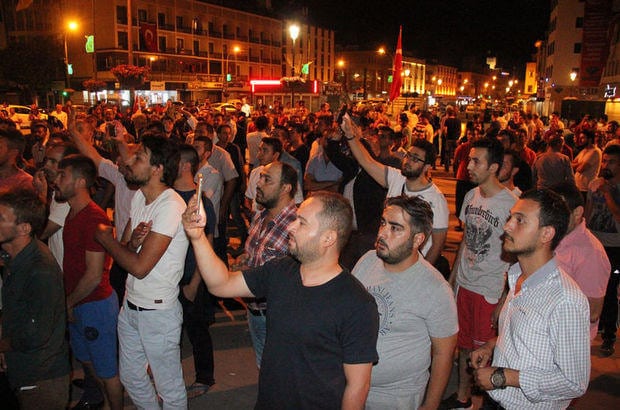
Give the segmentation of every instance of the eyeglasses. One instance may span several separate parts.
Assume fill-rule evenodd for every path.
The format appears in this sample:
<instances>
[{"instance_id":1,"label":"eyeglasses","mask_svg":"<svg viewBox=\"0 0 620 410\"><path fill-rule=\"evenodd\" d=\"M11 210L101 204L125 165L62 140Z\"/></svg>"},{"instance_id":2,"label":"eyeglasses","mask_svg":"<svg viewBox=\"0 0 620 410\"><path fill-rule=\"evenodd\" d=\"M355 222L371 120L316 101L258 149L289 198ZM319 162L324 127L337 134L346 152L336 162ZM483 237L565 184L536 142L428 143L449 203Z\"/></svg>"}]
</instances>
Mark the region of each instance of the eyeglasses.
<instances>
[{"instance_id":1,"label":"eyeglasses","mask_svg":"<svg viewBox=\"0 0 620 410\"><path fill-rule=\"evenodd\" d=\"M415 163L425 163L427 162L423 159L419 157L408 152L405 155L405 159L408 159L414 162Z\"/></svg>"}]
</instances>

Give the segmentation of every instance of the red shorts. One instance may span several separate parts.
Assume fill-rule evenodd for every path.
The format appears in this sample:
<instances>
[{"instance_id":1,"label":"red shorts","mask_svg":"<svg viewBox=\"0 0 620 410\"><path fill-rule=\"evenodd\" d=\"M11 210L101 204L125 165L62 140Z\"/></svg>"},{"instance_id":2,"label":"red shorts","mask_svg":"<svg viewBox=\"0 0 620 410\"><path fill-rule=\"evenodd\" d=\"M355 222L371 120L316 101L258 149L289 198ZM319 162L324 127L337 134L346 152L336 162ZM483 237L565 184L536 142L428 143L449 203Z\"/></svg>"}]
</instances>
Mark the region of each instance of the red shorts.
<instances>
[{"instance_id":1,"label":"red shorts","mask_svg":"<svg viewBox=\"0 0 620 410\"><path fill-rule=\"evenodd\" d=\"M492 328L492 314L498 303L489 303L484 296L468 290L460 286L457 295L457 309L459 330L457 340L457 346L462 349L474 350L496 336L496 329Z\"/></svg>"}]
</instances>

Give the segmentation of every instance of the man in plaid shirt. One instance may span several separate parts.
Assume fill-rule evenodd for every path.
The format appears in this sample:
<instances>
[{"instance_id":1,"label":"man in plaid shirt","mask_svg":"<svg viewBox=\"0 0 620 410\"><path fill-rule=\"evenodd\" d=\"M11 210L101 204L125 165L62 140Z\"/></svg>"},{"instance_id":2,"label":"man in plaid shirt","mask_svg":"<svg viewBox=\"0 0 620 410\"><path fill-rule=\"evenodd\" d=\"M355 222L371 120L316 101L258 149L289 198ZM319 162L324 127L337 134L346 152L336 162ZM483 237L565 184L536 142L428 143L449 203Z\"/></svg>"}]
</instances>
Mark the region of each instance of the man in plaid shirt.
<instances>
[{"instance_id":1,"label":"man in plaid shirt","mask_svg":"<svg viewBox=\"0 0 620 410\"><path fill-rule=\"evenodd\" d=\"M234 270L258 267L275 258L285 256L288 252L288 225L296 219L296 207L294 199L297 186L297 172L290 165L279 162L272 162L264 167L260 172L260 177L257 184L255 200L263 209L256 213L250 227L248 239L246 240L244 252L233 266ZM257 361L259 368L266 336L266 299L251 299L248 303L248 322Z\"/></svg>"}]
</instances>

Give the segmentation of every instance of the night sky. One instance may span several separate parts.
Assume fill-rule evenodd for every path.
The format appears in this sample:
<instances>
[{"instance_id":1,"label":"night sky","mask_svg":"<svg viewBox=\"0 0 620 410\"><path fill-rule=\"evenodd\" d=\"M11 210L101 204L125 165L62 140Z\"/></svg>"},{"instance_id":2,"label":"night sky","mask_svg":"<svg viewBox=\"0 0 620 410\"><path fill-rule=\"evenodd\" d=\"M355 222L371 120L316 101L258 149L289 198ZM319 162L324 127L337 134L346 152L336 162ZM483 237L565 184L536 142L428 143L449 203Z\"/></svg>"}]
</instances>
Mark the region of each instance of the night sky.
<instances>
[{"instance_id":1,"label":"night sky","mask_svg":"<svg viewBox=\"0 0 620 410\"><path fill-rule=\"evenodd\" d=\"M548 25L550 1L546 0L411 0L407 1L399 0L296 0L271 0L275 9L297 8L301 5L308 6L310 21L336 30L336 44L341 45L364 45L363 49L387 45L393 51L396 42L399 24L403 25L403 51L419 58L436 59L441 63L464 68L464 62L474 59L476 63L483 64L487 55L497 56L497 65L508 71L524 71L524 65L535 51L534 42L543 38Z\"/></svg>"}]
</instances>

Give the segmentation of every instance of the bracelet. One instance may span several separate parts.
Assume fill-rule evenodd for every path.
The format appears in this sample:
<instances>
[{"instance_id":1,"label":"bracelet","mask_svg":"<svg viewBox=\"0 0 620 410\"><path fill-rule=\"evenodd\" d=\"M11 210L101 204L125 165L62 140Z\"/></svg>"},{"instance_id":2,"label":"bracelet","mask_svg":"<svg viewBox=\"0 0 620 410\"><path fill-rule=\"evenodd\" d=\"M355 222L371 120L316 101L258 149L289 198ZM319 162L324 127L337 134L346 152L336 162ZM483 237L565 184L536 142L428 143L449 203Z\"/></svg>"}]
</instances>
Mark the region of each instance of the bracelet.
<instances>
[{"instance_id":1,"label":"bracelet","mask_svg":"<svg viewBox=\"0 0 620 410\"><path fill-rule=\"evenodd\" d=\"M345 138L348 142L349 141L353 140L357 137L353 136L350 138L345 136Z\"/></svg>"}]
</instances>

